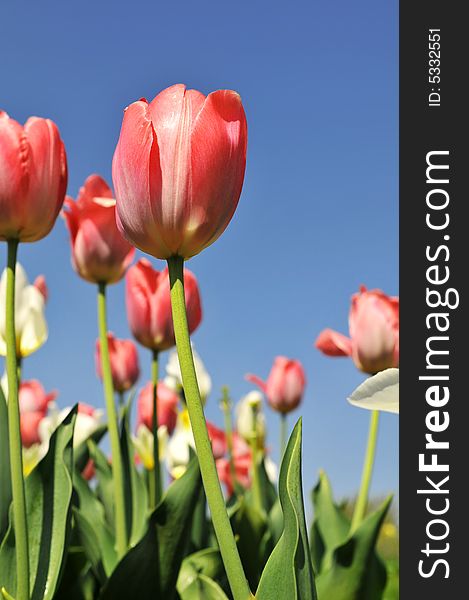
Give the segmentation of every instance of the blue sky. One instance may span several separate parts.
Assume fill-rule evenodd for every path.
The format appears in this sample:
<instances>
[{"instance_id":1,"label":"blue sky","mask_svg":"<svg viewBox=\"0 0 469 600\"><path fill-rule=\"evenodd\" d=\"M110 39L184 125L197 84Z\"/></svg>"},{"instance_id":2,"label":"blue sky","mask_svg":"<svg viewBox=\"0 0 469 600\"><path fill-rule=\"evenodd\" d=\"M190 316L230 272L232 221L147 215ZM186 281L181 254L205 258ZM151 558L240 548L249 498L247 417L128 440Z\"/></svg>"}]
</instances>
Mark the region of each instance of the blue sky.
<instances>
[{"instance_id":1,"label":"blue sky","mask_svg":"<svg viewBox=\"0 0 469 600\"><path fill-rule=\"evenodd\" d=\"M228 384L235 399L253 389L242 377L250 371L266 377L274 357L279 354L302 360L307 372L308 386L302 409L289 417L291 425L301 411L304 418L304 481L307 496L321 467L328 472L338 497L358 488L368 425L368 412L349 406L344 398L364 379L349 360L325 358L312 346L317 335L326 325L346 333L350 296L362 284L398 294L398 153L397 3L366 0L305 1L274 3L263 0L228 2L88 2L78 2L11 3L3 7L0 28L2 71L0 82L0 107L22 123L31 114L55 119L66 145L69 163L69 193L74 197L86 176L97 171L110 181L111 161L125 105L143 96L151 99L162 89L179 81L206 93L223 87L237 90L243 98L249 126L248 161L245 183L239 207L227 231L213 246L187 264L198 277L203 298L204 320L193 339L213 378L214 390L206 408L209 419L222 424L217 399L220 386ZM59 403L64 406L80 401L102 406L102 391L94 371L94 345L96 336L95 289L75 275L71 267L68 236L61 218L50 236L37 244L20 246L20 260L32 278L44 272L51 292L47 309L50 337L46 345L25 362L24 377L41 379L47 389L59 389ZM383 415L373 489L377 494L398 489L398 423L394 415ZM129 337L123 298L124 286L121 282L110 289L110 328L120 337ZM278 416L268 410L269 442L277 458ZM149 375L149 355L140 350L145 378Z\"/></svg>"}]
</instances>

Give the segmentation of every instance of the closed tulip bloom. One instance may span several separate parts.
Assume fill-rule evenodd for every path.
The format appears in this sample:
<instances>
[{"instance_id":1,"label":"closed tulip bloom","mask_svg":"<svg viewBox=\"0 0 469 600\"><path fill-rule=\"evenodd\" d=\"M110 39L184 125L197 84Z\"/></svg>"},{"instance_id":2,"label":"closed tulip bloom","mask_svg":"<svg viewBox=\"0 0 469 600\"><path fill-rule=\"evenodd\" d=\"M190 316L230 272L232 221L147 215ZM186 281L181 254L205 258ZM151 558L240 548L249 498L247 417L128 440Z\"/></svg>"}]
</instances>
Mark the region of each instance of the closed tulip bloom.
<instances>
[{"instance_id":1,"label":"closed tulip bloom","mask_svg":"<svg viewBox=\"0 0 469 600\"><path fill-rule=\"evenodd\" d=\"M259 386L264 393L270 406L276 411L285 414L289 413L299 405L302 399L306 383L306 379L303 367L299 361L280 356L275 359L270 373L266 382L265 382L255 375L247 375L245 378Z\"/></svg>"},{"instance_id":2,"label":"closed tulip bloom","mask_svg":"<svg viewBox=\"0 0 469 600\"><path fill-rule=\"evenodd\" d=\"M112 191L103 178L97 175L90 175L80 190L76 202L68 196L65 201L65 209L63 214L69 231L72 253L72 264L77 273L84 279L92 283L115 283L123 277L127 268L132 262L135 250L117 229L115 218L115 202Z\"/></svg>"},{"instance_id":3,"label":"closed tulip bloom","mask_svg":"<svg viewBox=\"0 0 469 600\"><path fill-rule=\"evenodd\" d=\"M136 247L158 258L165 259L177 255L187 259L197 254L216 240L226 228L236 209L243 183L246 159L247 131L246 118L240 97L236 92L228 90L215 91L206 97L196 90L187 90L184 85L178 84L164 90L150 103L143 99L131 104L125 111L120 136L113 159L113 178L117 202L117 220L119 228Z\"/></svg>"},{"instance_id":4,"label":"closed tulip bloom","mask_svg":"<svg viewBox=\"0 0 469 600\"><path fill-rule=\"evenodd\" d=\"M140 372L138 355L136 346L131 340L119 339L109 332L107 336L110 358L111 370L114 389L118 392L123 392L128 390L137 382ZM99 339L96 343L95 361L98 377L102 379L102 368L100 346Z\"/></svg>"},{"instance_id":5,"label":"closed tulip bloom","mask_svg":"<svg viewBox=\"0 0 469 600\"><path fill-rule=\"evenodd\" d=\"M128 270L126 277L126 303L128 320L132 333L139 343L150 349L161 351L166 350L175 345L175 338L171 307L169 279L167 269L160 271L155 270L147 259L141 259ZM197 280L187 268L184 273L185 283L185 297L189 330L191 334L199 325L202 317L201 300Z\"/></svg>"},{"instance_id":6,"label":"closed tulip bloom","mask_svg":"<svg viewBox=\"0 0 469 600\"><path fill-rule=\"evenodd\" d=\"M15 292L15 327L17 354L18 358L26 357L41 347L47 339L48 333L45 317L46 286L44 277L40 276L33 285L29 284L27 275L21 264L17 262L16 267ZM5 320L6 308L6 270L4 270L0 280L0 355L6 356L6 324Z\"/></svg>"},{"instance_id":7,"label":"closed tulip bloom","mask_svg":"<svg viewBox=\"0 0 469 600\"><path fill-rule=\"evenodd\" d=\"M67 185L67 165L65 149L57 127L51 120L31 116L23 126L8 116L6 112L0 111L0 240L16 239L22 242L35 242L45 237L51 230L63 204Z\"/></svg>"},{"instance_id":8,"label":"closed tulip bloom","mask_svg":"<svg viewBox=\"0 0 469 600\"><path fill-rule=\"evenodd\" d=\"M385 369L399 366L399 298L387 296L380 290L367 290L363 285L358 293L353 295L349 317L349 324L350 338L330 329L325 330L318 336L315 346L328 356L351 356L358 369L369 374L374 374Z\"/></svg>"},{"instance_id":9,"label":"closed tulip bloom","mask_svg":"<svg viewBox=\"0 0 469 600\"><path fill-rule=\"evenodd\" d=\"M158 427L165 425L169 435L174 431L177 420L177 409L179 401L179 396L173 391L168 388L164 383L160 381L157 387L157 401ZM153 410L153 385L150 381L141 391L138 397L137 408L137 428L143 424L152 432Z\"/></svg>"}]
</instances>

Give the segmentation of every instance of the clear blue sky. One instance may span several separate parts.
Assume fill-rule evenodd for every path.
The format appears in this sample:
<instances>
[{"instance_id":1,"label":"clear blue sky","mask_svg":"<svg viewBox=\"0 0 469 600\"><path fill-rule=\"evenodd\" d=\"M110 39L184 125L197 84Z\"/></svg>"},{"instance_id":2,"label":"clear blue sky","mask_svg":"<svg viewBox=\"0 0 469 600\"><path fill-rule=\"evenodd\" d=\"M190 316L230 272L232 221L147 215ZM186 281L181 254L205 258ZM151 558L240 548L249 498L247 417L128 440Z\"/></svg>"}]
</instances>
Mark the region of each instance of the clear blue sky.
<instances>
[{"instance_id":1,"label":"clear blue sky","mask_svg":"<svg viewBox=\"0 0 469 600\"><path fill-rule=\"evenodd\" d=\"M158 91L180 81L205 93L222 88L236 89L242 96L249 123L248 166L240 205L227 231L215 244L188 264L198 277L203 297L204 322L193 338L213 378L214 390L206 408L209 419L222 423L217 401L219 388L227 383L236 399L253 388L243 378L246 371L266 376L275 355L282 354L302 360L307 372L308 386L301 412L304 417L304 475L307 498L321 466L328 471L338 495L352 492L359 484L369 413L348 405L345 398L363 378L349 360L323 357L312 345L320 330L327 326L346 332L350 296L362 284L398 294L398 165L397 1L343 0L200 2L45 1L7 3L3 6L0 27L1 74L0 81L0 107L22 123L31 114L55 119L65 142L69 161L69 193L74 197L85 178L95 171L110 180L111 162L125 105L143 96L151 100ZM42 379L47 389L58 388L61 406L81 401L102 406L102 392L94 370L94 346L96 334L95 289L75 275L71 267L68 235L61 218L50 236L37 244L20 246L20 259L32 278L44 272L51 292L47 311L50 333L48 344L25 362L24 377ZM373 489L377 494L398 489L398 423L393 415L383 415ZM110 328L121 337L129 337L123 301L124 284L116 284L110 291ZM269 410L270 444L277 458L278 417ZM148 354L140 351L145 376L149 376Z\"/></svg>"}]
</instances>

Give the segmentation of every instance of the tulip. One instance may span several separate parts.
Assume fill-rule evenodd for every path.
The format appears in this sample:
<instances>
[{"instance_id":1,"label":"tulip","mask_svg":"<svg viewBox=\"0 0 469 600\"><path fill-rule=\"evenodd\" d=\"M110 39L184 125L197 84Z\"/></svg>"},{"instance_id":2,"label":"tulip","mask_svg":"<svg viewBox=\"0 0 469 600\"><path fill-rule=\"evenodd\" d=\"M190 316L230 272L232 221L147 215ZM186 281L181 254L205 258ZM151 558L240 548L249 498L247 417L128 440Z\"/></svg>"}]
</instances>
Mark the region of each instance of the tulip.
<instances>
[{"instance_id":1,"label":"tulip","mask_svg":"<svg viewBox=\"0 0 469 600\"><path fill-rule=\"evenodd\" d=\"M166 367L167 376L164 379L165 384L170 388L176 391L180 391L183 387L181 371L179 363L178 355L176 350L171 350ZM197 381L201 398L204 402L210 393L212 384L211 379L199 355L193 349L193 356Z\"/></svg>"},{"instance_id":2,"label":"tulip","mask_svg":"<svg viewBox=\"0 0 469 600\"><path fill-rule=\"evenodd\" d=\"M79 403L75 423L73 441L73 447L77 448L94 434L101 425L103 413L103 411L84 403ZM67 407L61 410L50 411L48 415L39 423L39 435L41 442L48 448L49 441L51 436L57 428L69 414L71 407Z\"/></svg>"},{"instance_id":3,"label":"tulip","mask_svg":"<svg viewBox=\"0 0 469 600\"><path fill-rule=\"evenodd\" d=\"M172 390L167 387L164 383L160 381L157 387L157 405L158 427L165 426L170 436L176 427L177 417L177 409L179 402L179 396ZM141 391L138 397L137 406L137 428L143 424L152 432L153 412L153 385L150 381Z\"/></svg>"},{"instance_id":4,"label":"tulip","mask_svg":"<svg viewBox=\"0 0 469 600\"><path fill-rule=\"evenodd\" d=\"M367 379L355 389L353 393L347 398L351 405L374 411L381 411L399 414L399 369L394 368L386 369Z\"/></svg>"},{"instance_id":5,"label":"tulip","mask_svg":"<svg viewBox=\"0 0 469 600\"><path fill-rule=\"evenodd\" d=\"M30 285L26 273L21 265L17 263L16 267L15 290L15 326L17 357L22 358L28 356L42 346L47 339L48 333L45 318L45 280L42 275L39 284ZM0 354L6 356L6 324L5 320L6 288L6 270L4 270L0 281Z\"/></svg>"},{"instance_id":6,"label":"tulip","mask_svg":"<svg viewBox=\"0 0 469 600\"><path fill-rule=\"evenodd\" d=\"M117 392L122 393L131 388L137 381L140 373L137 349L134 343L130 340L122 340L114 337L113 333L107 333L110 358L112 377L114 388ZM97 339L96 344L95 361L98 377L102 379L102 367L100 347L100 343Z\"/></svg>"},{"instance_id":7,"label":"tulip","mask_svg":"<svg viewBox=\"0 0 469 600\"><path fill-rule=\"evenodd\" d=\"M0 111L0 240L18 240L22 242L35 242L45 237L51 230L63 204L67 185L67 164L65 150L57 126L50 120L31 116L23 126L8 116L6 112Z\"/></svg>"},{"instance_id":8,"label":"tulip","mask_svg":"<svg viewBox=\"0 0 469 600\"><path fill-rule=\"evenodd\" d=\"M132 333L139 343L152 350L162 351L170 348L175 345L175 338L171 307L169 280L167 268L160 272L154 269L149 261L145 259L141 259L128 270L126 277L126 300L128 320ZM186 269L184 274L185 278L185 297L187 309L189 330L191 334L199 325L202 318L201 300L196 277L190 271Z\"/></svg>"},{"instance_id":9,"label":"tulip","mask_svg":"<svg viewBox=\"0 0 469 600\"><path fill-rule=\"evenodd\" d=\"M195 90L188 90L180 84L168 88L155 97L150 104L144 99L132 103L125 111L120 136L113 159L112 171L117 203L117 222L121 231L139 249L158 258L167 259L176 255L187 259L197 254L216 240L223 232L234 214L242 188L246 160L247 124L240 96L233 91L219 90L206 96Z\"/></svg>"},{"instance_id":10,"label":"tulip","mask_svg":"<svg viewBox=\"0 0 469 600\"><path fill-rule=\"evenodd\" d=\"M262 394L257 391L252 391L242 398L236 407L236 425L238 434L249 444L252 440L255 435L258 445L263 448L266 432L265 417L262 411Z\"/></svg>"},{"instance_id":11,"label":"tulip","mask_svg":"<svg viewBox=\"0 0 469 600\"><path fill-rule=\"evenodd\" d=\"M127 268L132 262L135 250L119 232L115 222L115 202L112 191L103 178L97 175L90 175L79 192L76 203L71 197L67 197L64 205L66 209L63 213L69 232L72 251L72 264L77 273L84 279L92 283L115 283L123 277Z\"/></svg>"},{"instance_id":12,"label":"tulip","mask_svg":"<svg viewBox=\"0 0 469 600\"><path fill-rule=\"evenodd\" d=\"M147 471L152 471L155 466L154 437L151 431L144 424L140 424L137 429L135 436L132 436L132 440L138 457ZM165 425L163 425L158 428L157 433L159 450L158 451L158 457L164 457L168 436L168 431Z\"/></svg>"},{"instance_id":13,"label":"tulip","mask_svg":"<svg viewBox=\"0 0 469 600\"><path fill-rule=\"evenodd\" d=\"M328 356L351 356L358 369L369 374L374 374L387 368L398 367L399 363L399 298L387 296L380 290L368 290L362 285L359 293L353 295L349 318L350 338L330 329L326 329L320 333L315 344L318 349Z\"/></svg>"},{"instance_id":14,"label":"tulip","mask_svg":"<svg viewBox=\"0 0 469 600\"><path fill-rule=\"evenodd\" d=\"M280 356L275 359L273 366L266 382L265 382L255 375L247 374L246 379L258 385L264 393L270 406L276 411L282 414L287 414L296 408L300 403L302 399L306 382L305 374L301 362Z\"/></svg>"}]
</instances>

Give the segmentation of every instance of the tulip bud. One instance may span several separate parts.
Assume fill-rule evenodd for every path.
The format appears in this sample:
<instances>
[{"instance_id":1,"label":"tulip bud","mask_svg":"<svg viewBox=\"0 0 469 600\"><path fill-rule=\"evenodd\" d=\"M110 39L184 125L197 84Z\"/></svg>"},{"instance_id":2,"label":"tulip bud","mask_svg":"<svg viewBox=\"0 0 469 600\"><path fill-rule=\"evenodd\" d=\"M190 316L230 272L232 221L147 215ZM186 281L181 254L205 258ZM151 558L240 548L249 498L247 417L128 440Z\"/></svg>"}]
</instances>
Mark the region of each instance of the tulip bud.
<instances>
[{"instance_id":1,"label":"tulip bud","mask_svg":"<svg viewBox=\"0 0 469 600\"><path fill-rule=\"evenodd\" d=\"M259 386L266 396L268 403L274 410L283 414L287 414L295 409L300 403L303 396L306 383L306 379L303 367L299 361L280 356L275 359L273 366L266 382L265 382L255 375L247 375L246 378Z\"/></svg>"},{"instance_id":2,"label":"tulip bud","mask_svg":"<svg viewBox=\"0 0 469 600\"><path fill-rule=\"evenodd\" d=\"M237 433L248 443L255 437L260 447L264 447L264 441L266 433L265 417L262 411L263 395L257 391L252 391L239 401L236 407L236 421Z\"/></svg>"},{"instance_id":3,"label":"tulip bud","mask_svg":"<svg viewBox=\"0 0 469 600\"><path fill-rule=\"evenodd\" d=\"M171 306L169 278L167 268L160 272L154 269L148 259L141 259L128 270L126 277L126 301L128 321L132 333L139 343L150 349L160 351L166 350L175 345L175 340ZM185 285L185 297L189 332L192 333L200 324L202 317L201 299L196 278L187 268L184 273Z\"/></svg>"},{"instance_id":4,"label":"tulip bud","mask_svg":"<svg viewBox=\"0 0 469 600\"><path fill-rule=\"evenodd\" d=\"M369 374L374 374L385 369L399 366L399 298L387 296L380 290L368 290L362 285L359 293L352 296L352 302L349 317L349 324L350 338L330 329L323 330L315 342L316 347L328 356L351 356L358 369Z\"/></svg>"},{"instance_id":5,"label":"tulip bud","mask_svg":"<svg viewBox=\"0 0 469 600\"><path fill-rule=\"evenodd\" d=\"M179 401L179 396L173 391L168 388L163 382L159 382L157 388L157 399L158 427L165 425L170 436L176 426L177 416L177 409ZM142 424L146 426L149 431L152 431L153 419L153 385L150 381L141 391L138 397L137 408L137 429Z\"/></svg>"},{"instance_id":6,"label":"tulip bud","mask_svg":"<svg viewBox=\"0 0 469 600\"><path fill-rule=\"evenodd\" d=\"M115 338L111 332L107 334L113 385L115 390L120 393L129 390L137 381L140 374L138 355L136 345L130 340L123 340ZM95 360L98 377L102 379L102 367L101 360L100 341L96 340L96 345Z\"/></svg>"},{"instance_id":7,"label":"tulip bud","mask_svg":"<svg viewBox=\"0 0 469 600\"><path fill-rule=\"evenodd\" d=\"M16 239L22 242L35 242L45 237L51 230L63 204L67 185L67 164L65 150L57 126L50 120L30 116L23 127L0 109L0 241Z\"/></svg>"},{"instance_id":8,"label":"tulip bud","mask_svg":"<svg viewBox=\"0 0 469 600\"><path fill-rule=\"evenodd\" d=\"M246 159L247 127L244 111L239 94L228 90L215 91L206 97L196 90L186 90L185 85L174 85L161 92L150 104L145 100L134 102L125 111L119 140L114 154L112 170L117 202L117 220L119 228L136 247L158 258L165 259L177 255L186 259L197 254L216 240L226 228L236 209L243 183Z\"/></svg>"},{"instance_id":9,"label":"tulip bud","mask_svg":"<svg viewBox=\"0 0 469 600\"><path fill-rule=\"evenodd\" d=\"M76 202L68 196L65 201L65 209L63 213L69 232L72 252L72 264L77 273L84 279L92 283L104 283L111 284L120 280L133 259L135 250L119 232L115 222L115 201L111 190L105 181L99 175L90 175L80 190Z\"/></svg>"}]
</instances>

